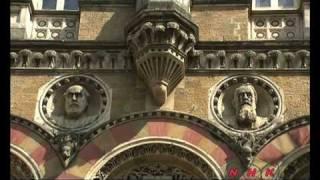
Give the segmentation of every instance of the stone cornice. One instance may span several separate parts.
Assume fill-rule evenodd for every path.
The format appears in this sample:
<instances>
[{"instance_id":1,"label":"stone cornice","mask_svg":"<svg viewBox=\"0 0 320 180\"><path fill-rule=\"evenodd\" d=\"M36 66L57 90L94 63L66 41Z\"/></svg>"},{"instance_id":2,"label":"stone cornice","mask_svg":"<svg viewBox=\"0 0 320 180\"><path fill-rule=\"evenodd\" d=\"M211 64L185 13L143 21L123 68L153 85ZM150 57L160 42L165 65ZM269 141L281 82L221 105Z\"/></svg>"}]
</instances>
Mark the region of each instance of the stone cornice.
<instances>
[{"instance_id":1,"label":"stone cornice","mask_svg":"<svg viewBox=\"0 0 320 180\"><path fill-rule=\"evenodd\" d=\"M309 73L309 65L310 55L309 48L310 44L309 41L281 41L277 42L273 41L232 41L228 42L200 42L196 44L195 49L189 56L185 68L187 73L209 73L214 72L218 73L241 72L248 72L252 73L259 72L300 73ZM62 72L65 70L78 70L80 69L89 71L102 69L113 70L124 70L133 69L132 56L128 51L128 46L122 42L88 41L52 41L30 40L17 40L11 42L11 50L10 57L13 64L12 69L24 71L25 70L29 72L36 69L43 70ZM70 60L71 54L74 50L79 50L83 52L81 59L83 66L76 68L69 66L62 66L58 65L61 61L73 61L73 59ZM51 67L45 65L49 58L43 53L49 50L57 51L55 59L57 65ZM105 61L110 64L108 66L100 65L96 65L97 61ZM102 58L102 52L105 58ZM28 61L23 64L22 61Z\"/></svg>"},{"instance_id":2,"label":"stone cornice","mask_svg":"<svg viewBox=\"0 0 320 180\"><path fill-rule=\"evenodd\" d=\"M218 49L231 50L243 50L250 49L255 50L259 49L263 50L274 49L309 49L310 47L310 41L308 40L300 40L280 41L271 41L265 40L267 41L200 41L196 44L195 48L201 50L220 50Z\"/></svg>"},{"instance_id":3,"label":"stone cornice","mask_svg":"<svg viewBox=\"0 0 320 180\"><path fill-rule=\"evenodd\" d=\"M289 41L200 41L196 43L195 48L201 50L213 50L226 49L224 50L233 49L233 50L240 49L272 49L310 49L310 40L291 40ZM44 40L11 40L11 49L29 48L31 49L36 48L47 49L51 48L64 49L76 49L74 48L82 49L86 49L86 48L90 49L121 48L127 48L126 42L118 42L102 41L88 40L68 41L58 40L60 41Z\"/></svg>"}]
</instances>

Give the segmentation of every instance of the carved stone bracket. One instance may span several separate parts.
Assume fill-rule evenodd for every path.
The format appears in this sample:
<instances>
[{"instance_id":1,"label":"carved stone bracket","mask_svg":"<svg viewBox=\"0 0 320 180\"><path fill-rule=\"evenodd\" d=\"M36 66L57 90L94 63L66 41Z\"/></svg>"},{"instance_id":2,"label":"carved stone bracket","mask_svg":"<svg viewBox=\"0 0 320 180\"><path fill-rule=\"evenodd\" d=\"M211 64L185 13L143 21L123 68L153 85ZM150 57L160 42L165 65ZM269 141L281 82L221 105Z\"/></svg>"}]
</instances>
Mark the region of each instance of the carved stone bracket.
<instances>
[{"instance_id":1,"label":"carved stone bracket","mask_svg":"<svg viewBox=\"0 0 320 180\"><path fill-rule=\"evenodd\" d=\"M127 26L127 42L129 46L129 49L133 55L135 66L138 74L145 82L149 88L154 98L156 104L159 106L163 105L166 101L167 97L170 93L184 77L186 64L189 52L195 52L194 47L197 40L197 26L195 25L188 19L183 16L170 12L163 11L160 13L156 13L142 12L136 16L140 21L134 21Z\"/></svg>"}]
</instances>

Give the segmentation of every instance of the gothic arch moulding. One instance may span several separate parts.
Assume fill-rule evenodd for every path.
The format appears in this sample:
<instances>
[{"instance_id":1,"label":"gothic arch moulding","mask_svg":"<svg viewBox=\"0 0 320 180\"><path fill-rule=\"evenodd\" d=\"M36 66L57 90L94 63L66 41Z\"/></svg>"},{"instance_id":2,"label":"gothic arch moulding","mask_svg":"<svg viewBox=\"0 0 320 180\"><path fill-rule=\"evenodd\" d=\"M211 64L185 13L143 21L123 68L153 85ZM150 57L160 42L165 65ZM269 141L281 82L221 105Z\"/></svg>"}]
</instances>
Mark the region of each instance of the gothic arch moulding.
<instances>
[{"instance_id":1,"label":"gothic arch moulding","mask_svg":"<svg viewBox=\"0 0 320 180\"><path fill-rule=\"evenodd\" d=\"M221 81L209 90L209 119L229 132L245 132L243 131L259 132L268 128L275 124L274 122L281 121L283 112L285 108L281 91L273 82L265 77L253 75L236 75L227 78Z\"/></svg>"},{"instance_id":2,"label":"gothic arch moulding","mask_svg":"<svg viewBox=\"0 0 320 180\"><path fill-rule=\"evenodd\" d=\"M13 144L10 144L10 170L11 178L12 180L19 179L32 179L39 180L42 176L40 172L40 170L37 164L24 150Z\"/></svg>"},{"instance_id":3,"label":"gothic arch moulding","mask_svg":"<svg viewBox=\"0 0 320 180\"><path fill-rule=\"evenodd\" d=\"M40 88L38 95L38 102L35 114L35 121L51 131L57 130L63 132L70 131L87 131L99 125L104 122L109 120L111 107L111 90L105 82L92 75L82 74L76 75L66 75L55 78L44 86Z\"/></svg>"},{"instance_id":4,"label":"gothic arch moulding","mask_svg":"<svg viewBox=\"0 0 320 180\"><path fill-rule=\"evenodd\" d=\"M128 142L123 144L104 156L94 165L84 179L93 179L97 178L101 179L112 178L137 178L146 177L151 178L170 177L207 179L210 178L222 179L223 173L218 164L203 151L189 143L173 139L154 137L149 137Z\"/></svg>"}]
</instances>

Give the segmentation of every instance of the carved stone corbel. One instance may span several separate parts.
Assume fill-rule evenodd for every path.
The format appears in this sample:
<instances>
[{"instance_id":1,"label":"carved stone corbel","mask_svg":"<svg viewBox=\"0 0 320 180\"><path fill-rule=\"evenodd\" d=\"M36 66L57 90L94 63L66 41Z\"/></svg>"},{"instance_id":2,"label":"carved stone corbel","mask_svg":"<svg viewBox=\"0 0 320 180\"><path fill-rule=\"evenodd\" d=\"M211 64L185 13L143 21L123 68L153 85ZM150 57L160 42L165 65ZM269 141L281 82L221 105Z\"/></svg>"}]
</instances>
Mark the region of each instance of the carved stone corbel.
<instances>
[{"instance_id":1,"label":"carved stone corbel","mask_svg":"<svg viewBox=\"0 0 320 180\"><path fill-rule=\"evenodd\" d=\"M310 52L306 50L298 50L296 54L298 55L301 60L301 68L307 68L307 58L311 57L310 56Z\"/></svg>"},{"instance_id":2,"label":"carved stone corbel","mask_svg":"<svg viewBox=\"0 0 320 180\"><path fill-rule=\"evenodd\" d=\"M10 52L10 63L11 67L16 67L18 64L18 57L17 53L13 52Z\"/></svg>"},{"instance_id":3,"label":"carved stone corbel","mask_svg":"<svg viewBox=\"0 0 320 180\"><path fill-rule=\"evenodd\" d=\"M264 64L267 58L266 54L264 53L260 53L256 55L258 56L256 58L259 64L259 68L264 68Z\"/></svg>"},{"instance_id":4,"label":"carved stone corbel","mask_svg":"<svg viewBox=\"0 0 320 180\"><path fill-rule=\"evenodd\" d=\"M247 61L247 68L253 68L253 61L256 56L256 52L252 51L253 50L248 50L245 54Z\"/></svg>"},{"instance_id":5,"label":"carved stone corbel","mask_svg":"<svg viewBox=\"0 0 320 180\"><path fill-rule=\"evenodd\" d=\"M81 65L82 58L83 52L79 50L74 50L71 52L71 56L73 64L73 68L78 69L80 69Z\"/></svg>"},{"instance_id":6,"label":"carved stone corbel","mask_svg":"<svg viewBox=\"0 0 320 180\"><path fill-rule=\"evenodd\" d=\"M295 60L295 55L291 52L286 52L285 54L284 52L285 61L286 59L287 68L290 68L292 65L294 58Z\"/></svg>"},{"instance_id":7,"label":"carved stone corbel","mask_svg":"<svg viewBox=\"0 0 320 180\"><path fill-rule=\"evenodd\" d=\"M48 67L51 68L51 69L56 67L57 55L56 51L52 50L48 50L44 52L45 59L46 57L48 61Z\"/></svg>"},{"instance_id":8,"label":"carved stone corbel","mask_svg":"<svg viewBox=\"0 0 320 180\"><path fill-rule=\"evenodd\" d=\"M217 57L218 57L220 61L219 60L220 64L220 68L225 68L226 66L225 60L226 58L226 54L225 50L219 50L217 53Z\"/></svg>"},{"instance_id":9,"label":"carved stone corbel","mask_svg":"<svg viewBox=\"0 0 320 180\"><path fill-rule=\"evenodd\" d=\"M154 100L155 104L159 106L163 105L166 101L167 97L171 92L184 77L186 64L189 54L191 59L192 57L189 52L195 51L194 46L197 40L197 27L186 18L183 23L178 19L183 17L168 18L167 19L162 16L158 19L154 17L149 19L148 16L142 18L142 21L135 21L129 24L127 28L127 42L130 50L133 55L134 63L136 67L138 75L143 79L149 88ZM167 13L171 16L177 16L165 11L162 13Z\"/></svg>"},{"instance_id":10,"label":"carved stone corbel","mask_svg":"<svg viewBox=\"0 0 320 180\"><path fill-rule=\"evenodd\" d=\"M20 61L19 66L24 67L25 67L29 66L30 62L30 58L32 54L32 51L28 49L21 49L23 50L19 51L19 57L21 58Z\"/></svg>"},{"instance_id":11,"label":"carved stone corbel","mask_svg":"<svg viewBox=\"0 0 320 180\"><path fill-rule=\"evenodd\" d=\"M279 63L278 60L280 56L282 53L280 50L272 50L268 52L268 56L271 58L272 62L272 68L278 69L277 68L279 67Z\"/></svg>"}]
</instances>

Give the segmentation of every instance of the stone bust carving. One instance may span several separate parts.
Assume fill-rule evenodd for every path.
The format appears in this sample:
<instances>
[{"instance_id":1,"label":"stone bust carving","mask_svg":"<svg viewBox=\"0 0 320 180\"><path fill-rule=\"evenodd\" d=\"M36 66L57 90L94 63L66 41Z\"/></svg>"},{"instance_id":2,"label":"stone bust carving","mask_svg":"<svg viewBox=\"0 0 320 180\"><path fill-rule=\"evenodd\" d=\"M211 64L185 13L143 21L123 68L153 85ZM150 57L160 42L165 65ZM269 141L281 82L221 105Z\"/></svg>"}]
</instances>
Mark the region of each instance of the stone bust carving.
<instances>
[{"instance_id":1,"label":"stone bust carving","mask_svg":"<svg viewBox=\"0 0 320 180\"><path fill-rule=\"evenodd\" d=\"M84 114L88 107L88 98L90 95L86 89L82 86L78 85L73 85L68 88L64 94L64 96L65 104L64 102L65 108L64 106L65 114L66 116L71 119L77 119L82 115Z\"/></svg>"},{"instance_id":2,"label":"stone bust carving","mask_svg":"<svg viewBox=\"0 0 320 180\"><path fill-rule=\"evenodd\" d=\"M233 101L233 105L236 111L236 121L239 127L247 129L250 129L259 127L264 124L267 120L267 118L265 118L257 116L256 108L258 99L257 93L254 87L254 86L249 83L247 83L242 85L235 89L234 94Z\"/></svg>"}]
</instances>

